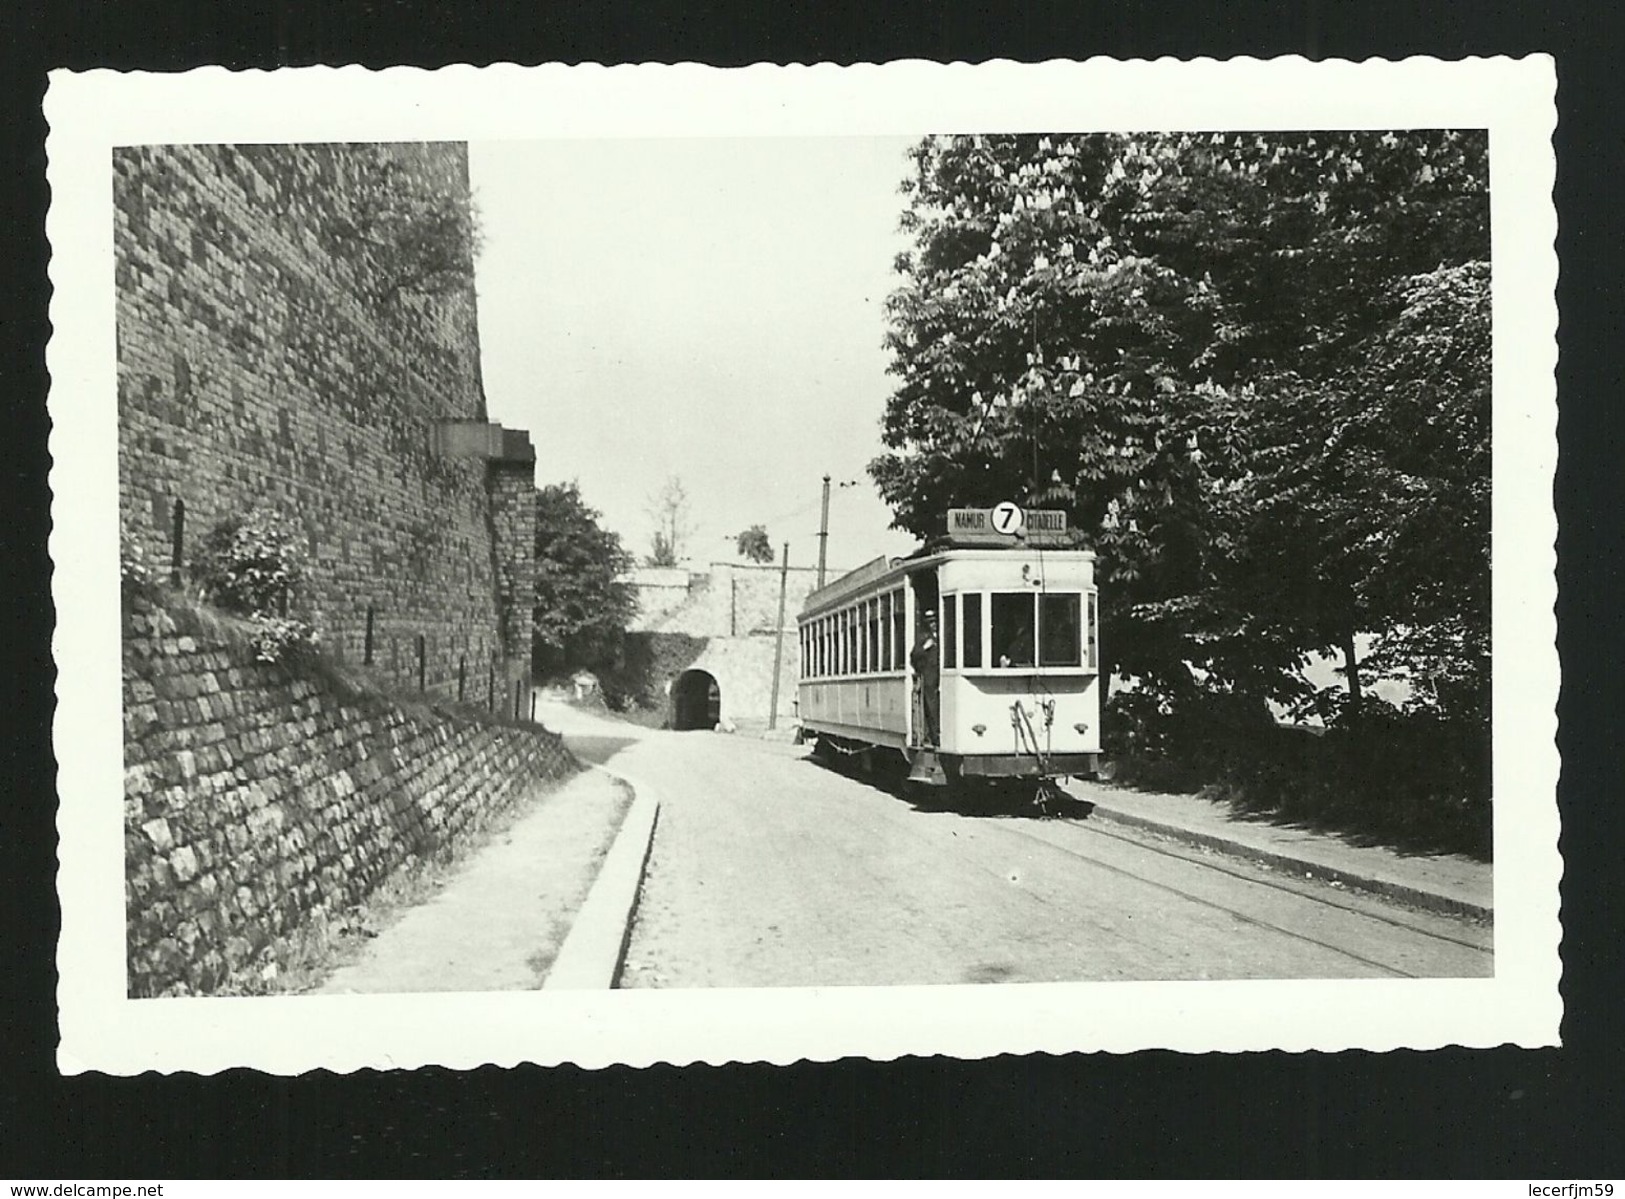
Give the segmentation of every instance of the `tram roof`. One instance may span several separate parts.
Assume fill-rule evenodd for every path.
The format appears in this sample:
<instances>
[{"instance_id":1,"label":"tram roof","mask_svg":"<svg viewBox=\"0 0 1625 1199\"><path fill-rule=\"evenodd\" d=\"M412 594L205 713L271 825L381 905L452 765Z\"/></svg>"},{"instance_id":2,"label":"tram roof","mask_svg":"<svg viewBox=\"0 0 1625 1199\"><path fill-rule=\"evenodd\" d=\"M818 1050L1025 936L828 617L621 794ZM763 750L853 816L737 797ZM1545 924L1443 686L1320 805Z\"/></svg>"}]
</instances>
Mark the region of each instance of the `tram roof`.
<instances>
[{"instance_id":1,"label":"tram roof","mask_svg":"<svg viewBox=\"0 0 1625 1199\"><path fill-rule=\"evenodd\" d=\"M1072 555L1094 559L1094 551L1083 549L1075 540L1069 544L1057 545L1047 540L1040 543L1014 542L1006 546L989 545L984 541L962 541L947 536L935 538L906 557L881 556L854 569L810 593L804 602L800 615L806 616L833 606L863 591L890 575L899 577L915 571L934 567L954 557L975 557L1023 552Z\"/></svg>"}]
</instances>

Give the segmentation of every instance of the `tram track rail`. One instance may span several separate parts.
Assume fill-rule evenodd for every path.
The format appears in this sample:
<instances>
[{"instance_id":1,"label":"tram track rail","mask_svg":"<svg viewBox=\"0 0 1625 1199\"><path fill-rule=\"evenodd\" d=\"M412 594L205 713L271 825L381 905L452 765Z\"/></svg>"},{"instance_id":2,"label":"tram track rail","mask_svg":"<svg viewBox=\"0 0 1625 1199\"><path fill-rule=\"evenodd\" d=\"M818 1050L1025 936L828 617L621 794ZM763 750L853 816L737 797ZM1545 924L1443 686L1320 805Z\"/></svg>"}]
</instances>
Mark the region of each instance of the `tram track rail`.
<instances>
[{"instance_id":1,"label":"tram track rail","mask_svg":"<svg viewBox=\"0 0 1625 1199\"><path fill-rule=\"evenodd\" d=\"M1071 827L1243 882L1283 893L1360 919L1373 920L1410 934L1456 946L1476 953L1491 954L1484 946L1353 904L1338 903L1308 887L1287 884L1261 876L1258 872L1230 868L1201 855L1183 853L1149 843L1146 839L1108 830L1085 820L1057 817L1053 823ZM1002 830L1085 862L1091 866L1178 897L1250 925L1272 931L1350 959L1396 977L1414 978L1427 977L1373 958L1301 930L1242 911L1237 906L1212 899L1176 885L1158 880L1016 826L1004 825Z\"/></svg>"},{"instance_id":2,"label":"tram track rail","mask_svg":"<svg viewBox=\"0 0 1625 1199\"><path fill-rule=\"evenodd\" d=\"M1377 921L1405 931L1447 942L1475 951L1488 952L1477 943L1445 934L1372 910L1368 907L1335 902L1320 892L1331 885L1325 880L1315 880L1311 886L1294 880L1291 886L1280 880L1261 876L1264 866L1256 864L1253 871L1230 868L1213 859L1220 851L1177 853L1148 839L1156 834L1131 835L1112 831L1095 822L1060 817L1061 822L1088 830L1120 842L1133 844L1163 856L1195 864L1234 878L1311 900L1325 906Z\"/></svg>"},{"instance_id":3,"label":"tram track rail","mask_svg":"<svg viewBox=\"0 0 1625 1199\"><path fill-rule=\"evenodd\" d=\"M1441 977L1437 973L1413 971L1279 919L1271 919L1245 910L1245 905L1211 897L1086 852L1078 846L1043 835L1040 828L1064 828L1109 841L1313 905L1346 919L1374 922L1409 937L1493 959L1493 947L1377 908L1386 901L1376 892L1345 903L1330 893L1330 879L1301 880L1288 876L1271 878L1264 863L1226 862L1223 849L1200 849L1180 843L1158 844L1161 838L1174 836L1149 829L1109 828L1100 818L1085 819L1056 815L1040 816L1011 810L995 813L957 813L974 819L986 815L991 827L1129 881L1137 883L1259 929L1281 935L1391 977L1408 978ZM903 799L906 795L902 780L867 774L857 776L829 761L824 767ZM1439 915L1437 920L1475 921L1477 917Z\"/></svg>"}]
</instances>

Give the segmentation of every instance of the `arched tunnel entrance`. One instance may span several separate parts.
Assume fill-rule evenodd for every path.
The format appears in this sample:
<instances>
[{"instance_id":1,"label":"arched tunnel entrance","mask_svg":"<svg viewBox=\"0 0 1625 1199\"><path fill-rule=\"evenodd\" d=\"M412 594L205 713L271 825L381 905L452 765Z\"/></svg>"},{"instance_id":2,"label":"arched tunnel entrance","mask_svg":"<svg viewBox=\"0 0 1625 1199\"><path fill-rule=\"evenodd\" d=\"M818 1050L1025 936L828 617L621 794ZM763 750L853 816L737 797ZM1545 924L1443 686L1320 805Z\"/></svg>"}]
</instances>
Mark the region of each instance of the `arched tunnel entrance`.
<instances>
[{"instance_id":1,"label":"arched tunnel entrance","mask_svg":"<svg viewBox=\"0 0 1625 1199\"><path fill-rule=\"evenodd\" d=\"M673 683L671 694L671 727L675 730L714 729L721 719L721 696L719 683L708 671L691 669L682 673Z\"/></svg>"}]
</instances>

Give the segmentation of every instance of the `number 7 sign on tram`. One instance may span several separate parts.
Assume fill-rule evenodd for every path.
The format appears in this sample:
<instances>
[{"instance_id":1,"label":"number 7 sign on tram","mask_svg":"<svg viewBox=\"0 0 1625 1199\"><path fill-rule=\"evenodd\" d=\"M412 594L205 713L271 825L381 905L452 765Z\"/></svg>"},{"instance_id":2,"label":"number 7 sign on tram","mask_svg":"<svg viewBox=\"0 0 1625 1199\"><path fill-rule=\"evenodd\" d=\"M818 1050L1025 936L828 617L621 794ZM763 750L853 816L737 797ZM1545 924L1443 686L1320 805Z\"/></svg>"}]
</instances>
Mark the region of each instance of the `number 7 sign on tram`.
<instances>
[{"instance_id":1,"label":"number 7 sign on tram","mask_svg":"<svg viewBox=\"0 0 1625 1199\"><path fill-rule=\"evenodd\" d=\"M995 506L991 513L991 524L998 533L1006 535L1013 535L1020 531L1024 522L1023 510L1013 502L1005 501Z\"/></svg>"}]
</instances>

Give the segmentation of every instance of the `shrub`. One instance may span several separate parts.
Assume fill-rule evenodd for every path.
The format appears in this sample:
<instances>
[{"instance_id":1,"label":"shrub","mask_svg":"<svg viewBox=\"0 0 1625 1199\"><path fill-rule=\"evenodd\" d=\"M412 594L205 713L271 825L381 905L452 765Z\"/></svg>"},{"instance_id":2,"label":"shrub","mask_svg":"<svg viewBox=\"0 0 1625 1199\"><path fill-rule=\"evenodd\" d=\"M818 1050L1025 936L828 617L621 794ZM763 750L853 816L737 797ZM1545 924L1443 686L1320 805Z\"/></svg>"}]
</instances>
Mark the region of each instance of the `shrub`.
<instances>
[{"instance_id":1,"label":"shrub","mask_svg":"<svg viewBox=\"0 0 1625 1199\"><path fill-rule=\"evenodd\" d=\"M305 554L292 528L275 512L257 508L244 515L229 517L217 524L203 540L196 565L196 577L205 599L228 611L245 615L286 611L305 578Z\"/></svg>"},{"instance_id":2,"label":"shrub","mask_svg":"<svg viewBox=\"0 0 1625 1199\"><path fill-rule=\"evenodd\" d=\"M307 649L314 648L318 641L318 633L309 623L294 618L256 614L249 618L254 629L251 638L257 660L268 662L279 662Z\"/></svg>"},{"instance_id":3,"label":"shrub","mask_svg":"<svg viewBox=\"0 0 1625 1199\"><path fill-rule=\"evenodd\" d=\"M1106 713L1106 732L1118 782L1155 790L1198 792L1247 812L1372 837L1414 852L1456 851L1488 859L1492 827L1491 734L1488 721L1445 717L1421 707L1401 710L1371 699L1356 713L1337 703L1330 706L1332 718L1322 730L1280 725L1232 696L1197 691L1174 702L1141 691L1113 695Z\"/></svg>"},{"instance_id":4,"label":"shrub","mask_svg":"<svg viewBox=\"0 0 1625 1199\"><path fill-rule=\"evenodd\" d=\"M295 530L278 513L258 507L247 514L229 517L216 525L202 541L196 565L196 577L205 600L248 619L254 630L252 636L257 657L264 662L282 661L291 654L315 644L318 636L311 624L294 613L306 575L306 556Z\"/></svg>"}]
</instances>

